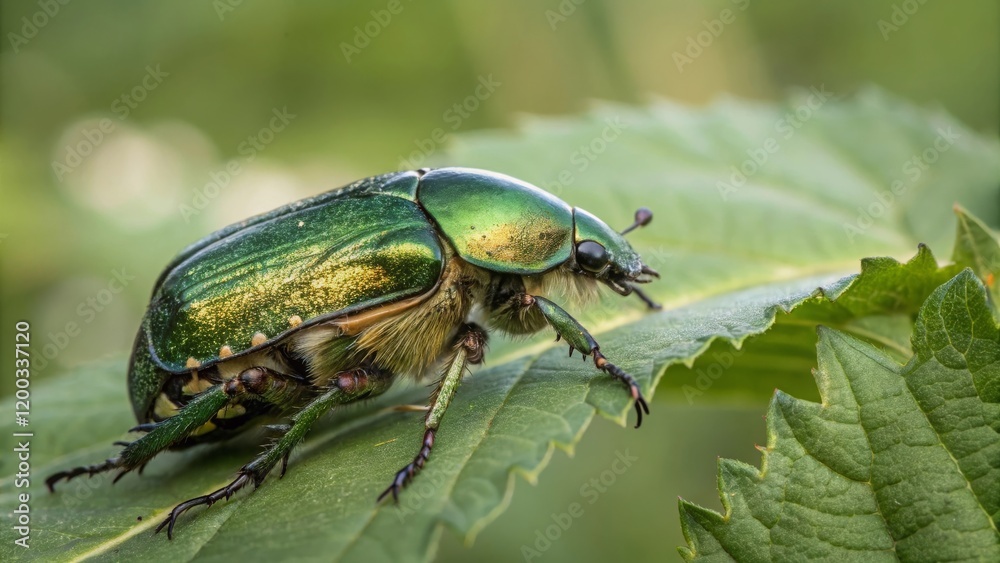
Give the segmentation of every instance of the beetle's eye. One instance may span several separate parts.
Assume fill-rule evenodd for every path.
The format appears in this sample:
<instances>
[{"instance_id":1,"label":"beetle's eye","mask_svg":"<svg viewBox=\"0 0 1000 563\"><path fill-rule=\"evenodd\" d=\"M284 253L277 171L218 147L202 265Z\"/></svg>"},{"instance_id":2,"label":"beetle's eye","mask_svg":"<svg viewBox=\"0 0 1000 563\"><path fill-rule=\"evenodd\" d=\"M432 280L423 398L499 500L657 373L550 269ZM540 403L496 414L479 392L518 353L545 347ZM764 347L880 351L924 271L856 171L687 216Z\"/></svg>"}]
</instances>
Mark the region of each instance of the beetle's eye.
<instances>
[{"instance_id":1,"label":"beetle's eye","mask_svg":"<svg viewBox=\"0 0 1000 563\"><path fill-rule=\"evenodd\" d=\"M610 259L609 255L604 247L597 242L588 240L578 244L576 248L576 260L579 266L588 271L596 273L602 270L608 263Z\"/></svg>"}]
</instances>

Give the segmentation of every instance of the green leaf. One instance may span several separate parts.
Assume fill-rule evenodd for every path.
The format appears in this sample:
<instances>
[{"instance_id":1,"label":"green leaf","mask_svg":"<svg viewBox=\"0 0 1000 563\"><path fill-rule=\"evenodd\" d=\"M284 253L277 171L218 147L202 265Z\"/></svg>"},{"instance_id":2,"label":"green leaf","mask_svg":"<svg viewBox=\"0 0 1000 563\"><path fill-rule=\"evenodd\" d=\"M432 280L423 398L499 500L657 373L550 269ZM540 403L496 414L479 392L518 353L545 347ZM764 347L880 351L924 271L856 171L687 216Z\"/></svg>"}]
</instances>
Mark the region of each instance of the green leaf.
<instances>
[{"instance_id":1,"label":"green leaf","mask_svg":"<svg viewBox=\"0 0 1000 563\"><path fill-rule=\"evenodd\" d=\"M575 307L552 296L593 331L610 359L635 375L649 397L668 366L670 377L718 350L742 346L747 352L735 360L759 362L741 372L733 365L703 393L706 401L728 385L738 389L774 388L768 369L803 380L800 359L781 352L813 343L817 318L876 341L890 331L883 345L907 348L892 336L908 329L912 312L946 273L925 249L906 265L885 258L863 263L863 275L854 278L860 256L909 257L921 241L945 249L954 233L948 208L956 199L995 225L1000 223L1000 149L994 139L985 139L950 119L873 90L847 102L828 98L795 129L787 119L809 102L809 91L775 106L727 99L700 110L657 101L643 108L603 105L578 118L533 119L516 134L490 133L462 135L447 157L449 163L495 169L536 183L622 227L643 204L657 213L651 226L628 235L649 263L666 275L647 289L666 305L663 313L647 314L637 300L613 296L590 308ZM376 506L374 499L419 447L421 415L381 410L390 404L425 402L427 388L412 388L333 414L294 454L285 479L269 478L257 491L182 517L173 542L150 534L174 503L222 487L259 449L260 435L215 447L162 455L139 477L129 475L112 488L107 477L75 480L53 496L43 492L42 477L57 469L98 461L116 452L109 444L131 425L121 360L73 370L32 387L32 557L170 560L253 557L417 561L430 559L444 526L470 541L503 511L514 495L515 475L534 482L557 447L571 453L596 413L621 423L631 410L623 386L597 374L590 362L572 361L547 333L531 344L493 339L487 367L466 378L442 425L431 461L396 506ZM913 179L904 166L942 136L941 129L958 135L928 169ZM742 167L770 138L780 146L735 192L728 191L733 167ZM13 507L13 471L5 471L0 502ZM766 332L787 338L787 342L755 340ZM13 432L12 420L2 419L0 431ZM13 548L5 542L0 557L6 560ZM670 404L653 404L653 417ZM680 492L653 490L665 499ZM758 345L771 356L751 353Z\"/></svg>"},{"instance_id":2,"label":"green leaf","mask_svg":"<svg viewBox=\"0 0 1000 563\"><path fill-rule=\"evenodd\" d=\"M938 561L943 560L997 560L1000 556L1000 535L997 531L1000 501L1000 331L987 306L985 288L969 269L934 291L921 310L913 337L914 358L903 367L873 347L839 331L821 327L816 378L822 403L805 402L778 391L767 416L768 440L760 470L728 459L720 462L719 484L725 515L681 501L682 525L690 546L680 551L687 559L758 561L797 559Z\"/></svg>"},{"instance_id":3,"label":"green leaf","mask_svg":"<svg viewBox=\"0 0 1000 563\"><path fill-rule=\"evenodd\" d=\"M938 286L957 274L961 268L955 265L940 266L929 249L921 244L916 256L905 264L890 258L868 258L861 261L861 273L821 287L810 295L768 312L774 326L744 345L740 339L713 343L708 352L699 356L690 371L681 365L669 368L660 389L664 395L693 403L707 396L752 397L765 401L777 385L810 396L815 395L815 387L801 375L815 366L815 328L819 323L838 328L876 344L902 362L912 355L908 340L912 329L912 319L925 299ZM704 311L699 304L681 311L694 310L696 317L681 321L692 326L711 326L713 310ZM768 328L757 326L752 334L762 333ZM744 296L736 296L737 302L743 302ZM774 315L783 311L788 314Z\"/></svg>"},{"instance_id":4,"label":"green leaf","mask_svg":"<svg viewBox=\"0 0 1000 563\"><path fill-rule=\"evenodd\" d=\"M986 285L990 293L994 311L997 311L1000 295L1000 285L997 278L1000 273L1000 244L995 233L979 219L957 204L954 210L959 220L952 260L957 264L972 268Z\"/></svg>"}]
</instances>

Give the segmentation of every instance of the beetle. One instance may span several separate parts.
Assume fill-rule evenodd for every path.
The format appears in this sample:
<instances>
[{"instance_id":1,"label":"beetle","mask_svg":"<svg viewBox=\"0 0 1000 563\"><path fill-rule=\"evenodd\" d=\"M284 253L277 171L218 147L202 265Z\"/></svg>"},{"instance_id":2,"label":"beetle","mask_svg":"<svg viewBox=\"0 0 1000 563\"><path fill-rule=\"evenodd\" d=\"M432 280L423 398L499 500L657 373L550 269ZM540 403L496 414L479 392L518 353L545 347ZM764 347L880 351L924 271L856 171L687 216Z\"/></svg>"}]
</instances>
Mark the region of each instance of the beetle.
<instances>
[{"instance_id":1,"label":"beetle","mask_svg":"<svg viewBox=\"0 0 1000 563\"><path fill-rule=\"evenodd\" d=\"M445 168L391 173L368 178L221 229L181 251L158 277L134 344L128 375L130 399L142 436L132 442L117 442L123 451L104 462L56 473L46 479L47 488L80 475L119 471L115 479L142 467L160 452L230 438L266 416L283 416L287 423L270 427L280 436L220 490L179 503L155 531L166 528L170 539L179 516L191 508L226 499L251 482L257 488L279 461L285 474L290 453L318 417L337 406L372 397L386 391L397 377L441 376L426 408L423 437L414 460L397 472L378 500L397 495L428 462L438 428L468 366L483 361L489 328L511 335L531 334L549 326L574 350L593 358L596 368L625 384L637 412L637 428L649 409L635 378L607 360L589 331L546 295L557 290L574 297L594 294L602 283L621 295L637 294L651 309L660 307L636 286L660 275L644 263L622 235L651 221L653 213L642 207L631 226L619 234L593 215L527 183L499 173L467 168Z\"/></svg>"}]
</instances>

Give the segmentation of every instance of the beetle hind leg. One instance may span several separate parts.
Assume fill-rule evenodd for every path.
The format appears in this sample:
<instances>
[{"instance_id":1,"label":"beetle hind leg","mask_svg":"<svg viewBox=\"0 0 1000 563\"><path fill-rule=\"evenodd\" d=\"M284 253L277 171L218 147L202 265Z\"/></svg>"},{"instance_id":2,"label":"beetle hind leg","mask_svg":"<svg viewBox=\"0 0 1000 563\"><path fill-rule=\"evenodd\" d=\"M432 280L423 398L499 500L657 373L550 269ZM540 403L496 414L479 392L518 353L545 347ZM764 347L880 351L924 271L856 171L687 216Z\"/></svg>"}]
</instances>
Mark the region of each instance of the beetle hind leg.
<instances>
[{"instance_id":1,"label":"beetle hind leg","mask_svg":"<svg viewBox=\"0 0 1000 563\"><path fill-rule=\"evenodd\" d=\"M133 470L140 470L154 457L165 449L183 444L185 440L224 409L244 399L251 398L279 405L285 404L302 386L296 377L286 376L261 367L255 367L242 371L240 375L224 383L211 386L182 407L176 414L158 422L141 424L131 430L146 433L141 437L131 442L115 442L125 447L118 455L98 464L73 468L50 475L45 481L50 492L54 492L56 484L85 474L89 476L111 471L118 470L114 483Z\"/></svg>"},{"instance_id":2,"label":"beetle hind leg","mask_svg":"<svg viewBox=\"0 0 1000 563\"><path fill-rule=\"evenodd\" d=\"M385 391L391 383L391 373L377 368L357 368L339 374L333 379L329 387L296 413L290 424L269 427L282 433L278 440L252 461L241 468L233 481L211 493L190 499L174 507L166 519L156 528L155 534L167 527L168 538L172 539L173 530L178 518L192 508L202 505L209 506L222 499L228 499L239 490L252 483L256 489L280 460L281 462L280 476L284 476L289 456L293 448L300 442L316 420L335 406L376 395Z\"/></svg>"}]
</instances>

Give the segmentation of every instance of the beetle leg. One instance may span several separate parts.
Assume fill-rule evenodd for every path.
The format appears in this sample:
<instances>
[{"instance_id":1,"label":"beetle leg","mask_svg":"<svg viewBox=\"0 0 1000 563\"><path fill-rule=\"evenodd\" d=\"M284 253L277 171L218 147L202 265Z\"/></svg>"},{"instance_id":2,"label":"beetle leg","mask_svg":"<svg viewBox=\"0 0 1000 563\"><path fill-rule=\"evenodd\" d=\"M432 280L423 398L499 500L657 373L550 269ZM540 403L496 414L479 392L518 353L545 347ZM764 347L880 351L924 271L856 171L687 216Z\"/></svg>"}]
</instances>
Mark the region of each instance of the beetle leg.
<instances>
[{"instance_id":1,"label":"beetle leg","mask_svg":"<svg viewBox=\"0 0 1000 563\"><path fill-rule=\"evenodd\" d=\"M281 473L283 477L287 464L288 457L292 450L302 439L317 419L335 406L383 393L391 384L391 374L387 371L374 368L357 368L337 375L327 389L296 413L287 427L276 427L284 431L280 438L263 453L240 469L236 478L229 484L209 494L193 498L175 506L166 519L156 528L155 533L159 533L165 526L170 540L176 520L187 510L200 505L210 506L223 498L228 499L236 492L251 483L257 488L278 462L282 463Z\"/></svg>"},{"instance_id":2,"label":"beetle leg","mask_svg":"<svg viewBox=\"0 0 1000 563\"><path fill-rule=\"evenodd\" d=\"M118 456L111 458L100 464L75 468L55 473L47 478L45 482L50 491L54 492L54 485L63 479L67 481L84 474L91 476L100 473L117 469L125 473L137 468L173 443L181 439L206 422L221 408L230 402L231 398L226 394L221 385L215 385L199 395L180 410L177 414L158 423L145 435L126 446Z\"/></svg>"},{"instance_id":3,"label":"beetle leg","mask_svg":"<svg viewBox=\"0 0 1000 563\"><path fill-rule=\"evenodd\" d=\"M600 352L598 343L580 323L559 306L544 298L530 295L522 294L519 298L524 307L536 307L543 315L552 327L570 345L570 355L574 349L580 350L584 357L593 354L595 366L609 375L623 382L628 386L637 414L636 429L641 425L643 413L649 414L649 409L638 384L634 377L608 361L606 357Z\"/></svg>"},{"instance_id":4,"label":"beetle leg","mask_svg":"<svg viewBox=\"0 0 1000 563\"><path fill-rule=\"evenodd\" d=\"M646 304L649 309L658 310L662 309L662 305L654 301L643 291L634 285L631 285L632 292L638 297Z\"/></svg>"},{"instance_id":5,"label":"beetle leg","mask_svg":"<svg viewBox=\"0 0 1000 563\"><path fill-rule=\"evenodd\" d=\"M295 380L264 368L254 367L243 371L239 376L220 384L210 387L181 408L175 415L158 422L141 424L132 430L147 433L135 441L126 444L120 454L99 464L79 467L55 473L47 478L45 482L50 491L54 492L55 484L63 480L68 481L85 473L89 476L113 470L119 470L116 481L126 474L143 466L156 455L179 442L213 418L220 409L235 403L246 397L253 397L271 402L287 399L288 388L300 386Z\"/></svg>"},{"instance_id":6,"label":"beetle leg","mask_svg":"<svg viewBox=\"0 0 1000 563\"><path fill-rule=\"evenodd\" d=\"M413 461L397 472L391 484L379 496L376 502L380 502L390 494L397 503L399 493L425 465L428 460L433 447L438 427L458 387L468 365L482 363L488 334L482 328L474 324L466 324L456 337L452 356L446 363L447 367L437 387L432 395L425 419L425 430L421 443L421 447Z\"/></svg>"}]
</instances>

